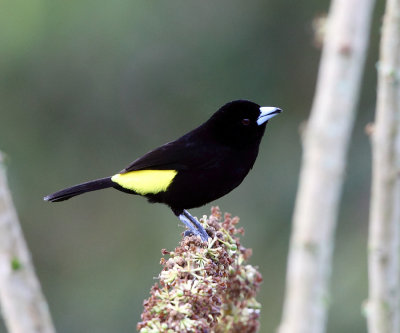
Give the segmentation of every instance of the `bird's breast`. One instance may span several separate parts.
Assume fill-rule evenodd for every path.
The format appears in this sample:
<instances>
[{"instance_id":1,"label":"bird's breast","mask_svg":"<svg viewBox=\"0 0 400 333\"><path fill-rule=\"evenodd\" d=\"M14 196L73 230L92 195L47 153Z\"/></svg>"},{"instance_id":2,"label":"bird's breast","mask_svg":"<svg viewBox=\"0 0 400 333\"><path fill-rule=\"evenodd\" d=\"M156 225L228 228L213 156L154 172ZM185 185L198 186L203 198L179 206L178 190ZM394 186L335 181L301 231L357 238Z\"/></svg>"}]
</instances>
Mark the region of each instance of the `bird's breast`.
<instances>
[{"instance_id":1,"label":"bird's breast","mask_svg":"<svg viewBox=\"0 0 400 333\"><path fill-rule=\"evenodd\" d=\"M165 203L171 207L177 209L187 209L202 206L227 194L239 185L246 176L254 163L256 155L243 155L239 153L231 154L226 153L216 158L212 158L200 168L190 168L178 171L172 182L166 191L158 195L156 201Z\"/></svg>"}]
</instances>

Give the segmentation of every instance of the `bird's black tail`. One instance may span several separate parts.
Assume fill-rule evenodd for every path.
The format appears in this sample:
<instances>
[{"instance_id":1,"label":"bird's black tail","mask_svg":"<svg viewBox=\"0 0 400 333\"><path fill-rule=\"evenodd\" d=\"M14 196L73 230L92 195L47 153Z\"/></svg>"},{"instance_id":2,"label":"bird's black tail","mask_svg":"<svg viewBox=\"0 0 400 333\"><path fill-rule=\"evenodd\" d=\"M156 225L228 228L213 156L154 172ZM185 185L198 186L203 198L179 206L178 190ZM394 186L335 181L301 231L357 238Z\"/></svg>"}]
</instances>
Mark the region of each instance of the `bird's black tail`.
<instances>
[{"instance_id":1,"label":"bird's black tail","mask_svg":"<svg viewBox=\"0 0 400 333\"><path fill-rule=\"evenodd\" d=\"M45 201L57 202L66 200L78 195L88 192L102 189L106 188L113 187L114 183L111 181L111 177L108 177L92 181L91 181L77 185L59 191L44 197Z\"/></svg>"}]
</instances>

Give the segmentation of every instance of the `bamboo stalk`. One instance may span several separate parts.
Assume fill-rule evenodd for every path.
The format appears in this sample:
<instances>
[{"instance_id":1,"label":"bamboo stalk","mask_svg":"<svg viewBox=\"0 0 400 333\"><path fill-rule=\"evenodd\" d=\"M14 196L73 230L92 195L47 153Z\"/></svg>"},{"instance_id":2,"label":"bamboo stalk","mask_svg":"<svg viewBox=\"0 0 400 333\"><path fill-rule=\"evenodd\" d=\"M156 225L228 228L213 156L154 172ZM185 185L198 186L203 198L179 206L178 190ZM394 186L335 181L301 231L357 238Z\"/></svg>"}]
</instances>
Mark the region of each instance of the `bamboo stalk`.
<instances>
[{"instance_id":1,"label":"bamboo stalk","mask_svg":"<svg viewBox=\"0 0 400 333\"><path fill-rule=\"evenodd\" d=\"M10 333L51 333L55 332L51 319L47 304L41 290L39 282L35 274L30 254L26 244L8 188L5 170L1 153L0 154L0 301L3 315L7 328Z\"/></svg>"},{"instance_id":2,"label":"bamboo stalk","mask_svg":"<svg viewBox=\"0 0 400 333\"><path fill-rule=\"evenodd\" d=\"M388 333L400 331L400 283L399 279L400 269L400 133L400 0L387 0L382 32L378 70L378 90L376 115L374 129L372 133L372 149L373 157L371 206L369 236L369 300L367 306L368 329L370 333Z\"/></svg>"},{"instance_id":3,"label":"bamboo stalk","mask_svg":"<svg viewBox=\"0 0 400 333\"><path fill-rule=\"evenodd\" d=\"M363 68L365 60L374 0L333 0L331 4L314 100L303 143L304 150L299 185L293 219L293 229L290 244L287 272L286 289L283 313L279 333L320 333L325 331L329 294L329 282L338 210L346 164L346 157L355 116Z\"/></svg>"}]
</instances>

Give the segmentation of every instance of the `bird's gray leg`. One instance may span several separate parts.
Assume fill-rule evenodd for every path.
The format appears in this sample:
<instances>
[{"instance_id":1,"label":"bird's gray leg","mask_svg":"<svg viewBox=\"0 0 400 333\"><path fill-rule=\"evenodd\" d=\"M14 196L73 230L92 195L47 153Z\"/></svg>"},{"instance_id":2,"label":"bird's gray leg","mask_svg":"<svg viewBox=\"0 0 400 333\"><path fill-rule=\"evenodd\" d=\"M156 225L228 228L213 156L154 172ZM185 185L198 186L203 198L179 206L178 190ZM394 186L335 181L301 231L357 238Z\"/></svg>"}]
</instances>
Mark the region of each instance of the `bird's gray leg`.
<instances>
[{"instance_id":1,"label":"bird's gray leg","mask_svg":"<svg viewBox=\"0 0 400 333\"><path fill-rule=\"evenodd\" d=\"M187 232L189 232L189 234L199 235L201 238L201 235L197 229L189 219L182 213L183 214L178 215L178 217L183 224L184 222L185 226L190 230L186 230L185 235L186 236L188 236Z\"/></svg>"},{"instance_id":2,"label":"bird's gray leg","mask_svg":"<svg viewBox=\"0 0 400 333\"><path fill-rule=\"evenodd\" d=\"M200 235L202 241L207 241L209 237L207 233L200 223L186 210L183 210L183 212L179 217L182 215L188 219L196 228L197 229L195 233L193 234ZM187 225L185 222L184 223ZM190 229L193 231L191 228Z\"/></svg>"}]
</instances>

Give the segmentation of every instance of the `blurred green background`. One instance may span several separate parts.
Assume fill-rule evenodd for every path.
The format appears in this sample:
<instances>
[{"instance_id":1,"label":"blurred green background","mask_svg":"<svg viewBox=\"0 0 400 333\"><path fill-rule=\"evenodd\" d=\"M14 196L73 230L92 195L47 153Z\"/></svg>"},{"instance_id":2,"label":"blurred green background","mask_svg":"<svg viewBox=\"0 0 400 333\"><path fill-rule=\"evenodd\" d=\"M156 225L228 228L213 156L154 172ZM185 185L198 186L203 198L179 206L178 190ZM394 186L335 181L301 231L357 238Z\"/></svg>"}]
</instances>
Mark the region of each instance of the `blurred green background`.
<instances>
[{"instance_id":1,"label":"blurred green background","mask_svg":"<svg viewBox=\"0 0 400 333\"><path fill-rule=\"evenodd\" d=\"M147 204L144 199L109 190L90 194L59 204L43 202L43 196L67 186L112 174L126 166L137 157L158 145L174 139L203 122L221 105L233 99L246 98L261 104L282 107L285 112L270 122L255 167L241 186L232 193L216 202L222 209L240 217L246 233L242 243L255 251L250 263L258 266L265 280L257 300L262 303L261 332L273 332L279 323L283 299L287 251L301 156L299 128L309 115L321 51L315 46L311 21L328 10L329 1L311 0L303 2L285 0L157 1L96 1L2 0L0 14L0 147L6 154L10 185L19 214L58 332L132 332L140 318L142 303L159 272L160 249L174 249L183 229L166 206ZM370 144L363 127L373 119L376 85L375 64L377 60L382 3L376 9L358 116L349 155L349 163L337 234L332 280L328 332L366 332L361 306L367 295L366 264L367 228L370 180ZM195 215L209 214L210 205L190 211ZM0 333L5 332L4 324L0 322Z\"/></svg>"}]
</instances>

